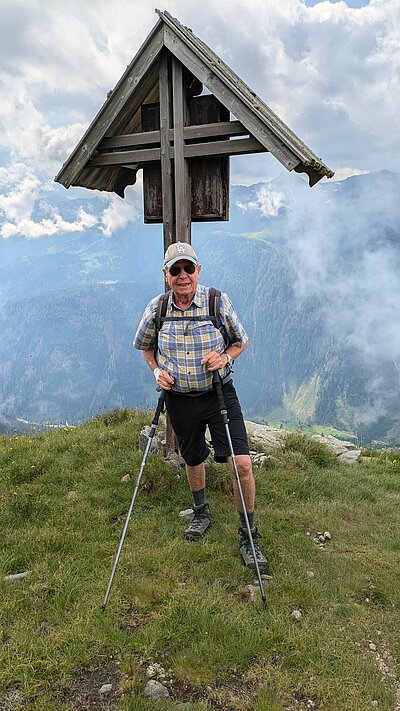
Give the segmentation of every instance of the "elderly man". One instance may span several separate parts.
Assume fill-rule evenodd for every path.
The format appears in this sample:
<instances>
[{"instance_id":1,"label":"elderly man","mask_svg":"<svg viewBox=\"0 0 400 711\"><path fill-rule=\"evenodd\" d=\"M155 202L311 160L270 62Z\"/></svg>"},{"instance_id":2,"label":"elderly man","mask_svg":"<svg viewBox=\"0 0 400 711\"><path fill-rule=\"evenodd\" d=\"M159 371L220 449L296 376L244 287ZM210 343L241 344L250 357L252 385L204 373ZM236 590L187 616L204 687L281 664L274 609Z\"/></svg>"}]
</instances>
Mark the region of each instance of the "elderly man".
<instances>
[{"instance_id":1,"label":"elderly man","mask_svg":"<svg viewBox=\"0 0 400 711\"><path fill-rule=\"evenodd\" d=\"M213 384L213 372L218 370L222 379L224 397L228 414L230 432L259 569L264 573L268 566L266 558L261 553L258 541L259 535L254 523L255 485L243 416L230 373L233 362L247 348L248 338L227 295L220 294L220 317L229 341L228 348L220 331L209 318L209 288L198 284L201 266L191 245L177 242L171 245L165 253L163 273L170 288L165 318L157 338L156 319L157 309L162 295L157 296L147 306L140 322L133 345L143 352L145 360L152 371L157 383L166 393L166 406L186 467L186 471L194 503L194 515L191 523L185 532L185 537L192 541L198 540L211 527L211 518L205 490L205 461L209 453L205 438L205 429L209 425L216 462L228 462L233 471L232 459ZM233 477L235 502L240 515L239 546L243 562L250 568L256 568L235 477Z\"/></svg>"}]
</instances>

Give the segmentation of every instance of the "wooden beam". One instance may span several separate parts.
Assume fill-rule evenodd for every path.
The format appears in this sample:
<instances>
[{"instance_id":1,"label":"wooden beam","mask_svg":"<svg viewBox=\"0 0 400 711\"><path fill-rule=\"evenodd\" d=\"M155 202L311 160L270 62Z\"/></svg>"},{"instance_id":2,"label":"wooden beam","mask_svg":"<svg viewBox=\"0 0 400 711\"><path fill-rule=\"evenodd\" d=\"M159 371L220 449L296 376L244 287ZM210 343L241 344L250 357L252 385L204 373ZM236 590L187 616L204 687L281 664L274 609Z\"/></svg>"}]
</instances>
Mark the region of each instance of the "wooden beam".
<instances>
[{"instance_id":1,"label":"wooden beam","mask_svg":"<svg viewBox=\"0 0 400 711\"><path fill-rule=\"evenodd\" d=\"M169 134L170 124L170 109L171 105L170 86L168 67L168 57L165 52L160 60L159 81L160 105L160 148L161 172L163 228L164 244L164 253L174 240L174 207L173 196L174 196Z\"/></svg>"},{"instance_id":2,"label":"wooden beam","mask_svg":"<svg viewBox=\"0 0 400 711\"><path fill-rule=\"evenodd\" d=\"M183 158L190 159L218 156L241 155L254 153L267 152L265 148L260 142L253 138L237 139L185 145L183 149ZM124 151L100 154L90 161L87 167L114 165L137 164L159 161L161 158L161 152L160 148L152 148L132 151ZM170 158L175 158L174 148L170 148Z\"/></svg>"},{"instance_id":3,"label":"wooden beam","mask_svg":"<svg viewBox=\"0 0 400 711\"><path fill-rule=\"evenodd\" d=\"M184 153L186 158L191 158L191 159L207 157L220 156L240 155L254 153L267 152L264 146L254 138L237 139L204 143L199 143L186 145Z\"/></svg>"},{"instance_id":4,"label":"wooden beam","mask_svg":"<svg viewBox=\"0 0 400 711\"><path fill-rule=\"evenodd\" d=\"M160 148L150 148L146 149L129 151L123 151L108 153L102 153L98 155L89 162L87 167L90 168L98 166L115 165L120 165L132 163L141 163L159 161L161 157L161 152Z\"/></svg>"},{"instance_id":5,"label":"wooden beam","mask_svg":"<svg viewBox=\"0 0 400 711\"><path fill-rule=\"evenodd\" d=\"M185 126L183 130L184 140L193 140L211 137L227 137L244 135L248 135L249 131L238 121L223 122L191 126ZM160 131L157 130L116 136L109 138L104 138L98 148L100 150L115 149L145 145L156 143L160 143ZM171 143L174 139L174 130L169 128L168 134L168 138Z\"/></svg>"},{"instance_id":6,"label":"wooden beam","mask_svg":"<svg viewBox=\"0 0 400 711\"><path fill-rule=\"evenodd\" d=\"M184 130L186 110L186 99L184 90L183 75L183 68L181 63L173 58L172 65L173 107L174 141L174 146L173 150L174 160L175 202L175 221L176 237L177 241L186 242L191 243L191 224L189 172L187 160L185 158Z\"/></svg>"},{"instance_id":7,"label":"wooden beam","mask_svg":"<svg viewBox=\"0 0 400 711\"><path fill-rule=\"evenodd\" d=\"M99 146L99 150L116 149L120 148L146 145L151 144L160 143L160 133L159 129L154 131L150 131L121 135L109 138L104 138Z\"/></svg>"},{"instance_id":8,"label":"wooden beam","mask_svg":"<svg viewBox=\"0 0 400 711\"><path fill-rule=\"evenodd\" d=\"M226 121L218 123L202 124L194 126L188 126L184 128L184 140L199 139L213 137L224 137L228 138L232 136L248 135L249 131L238 121Z\"/></svg>"}]
</instances>

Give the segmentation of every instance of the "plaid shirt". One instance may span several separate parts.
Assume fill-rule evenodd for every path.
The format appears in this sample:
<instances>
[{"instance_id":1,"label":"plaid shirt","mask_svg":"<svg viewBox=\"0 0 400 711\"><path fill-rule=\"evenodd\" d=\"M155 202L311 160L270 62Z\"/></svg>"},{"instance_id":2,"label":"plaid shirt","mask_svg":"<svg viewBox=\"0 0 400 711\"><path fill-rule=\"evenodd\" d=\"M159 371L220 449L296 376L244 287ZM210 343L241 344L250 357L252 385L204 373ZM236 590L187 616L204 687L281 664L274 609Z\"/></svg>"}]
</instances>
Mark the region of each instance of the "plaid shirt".
<instances>
[{"instance_id":1,"label":"plaid shirt","mask_svg":"<svg viewBox=\"0 0 400 711\"><path fill-rule=\"evenodd\" d=\"M224 340L220 331L214 327L211 321L190 321L183 318L181 323L177 321L168 321L163 323L158 335L158 350L156 356L158 366L172 375L175 380L173 391L185 393L212 389L212 374L200 362L205 355L212 351L222 353L226 350ZM149 350L155 347L155 316L160 295L150 301L145 310L137 330L133 344L138 350ZM241 347L249 340L227 295L222 292L220 302L220 315L231 344ZM205 316L209 314L209 288L198 285L194 298L189 308L184 311L175 305L172 291L169 297L166 316ZM230 368L225 367L220 371L222 378L228 374Z\"/></svg>"}]
</instances>

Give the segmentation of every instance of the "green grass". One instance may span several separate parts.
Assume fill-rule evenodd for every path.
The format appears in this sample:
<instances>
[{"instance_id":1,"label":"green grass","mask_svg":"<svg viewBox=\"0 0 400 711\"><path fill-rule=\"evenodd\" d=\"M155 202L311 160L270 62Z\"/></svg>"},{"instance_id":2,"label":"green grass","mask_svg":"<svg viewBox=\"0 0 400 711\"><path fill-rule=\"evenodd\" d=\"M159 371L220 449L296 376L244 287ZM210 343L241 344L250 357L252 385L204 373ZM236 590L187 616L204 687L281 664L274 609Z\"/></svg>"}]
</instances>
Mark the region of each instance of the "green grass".
<instances>
[{"instance_id":1,"label":"green grass","mask_svg":"<svg viewBox=\"0 0 400 711\"><path fill-rule=\"evenodd\" d=\"M35 711L63 711L107 708L116 711L175 711L185 708L195 711L282 711L313 708L329 711L364 711L371 708L394 711L400 656L399 620L400 496L400 458L385 452L353 466L340 465L325 448L301 435L289 435L285 450L274 452L275 459L257 472L257 521L274 575L266 590L268 605L265 612L258 597L252 603L247 586L254 578L241 564L237 554L237 524L227 467L213 465L208 475L208 489L214 525L203 541L192 545L181 537L185 524L177 513L191 505L187 482L153 453L149 457L107 609L100 610L142 457L137 448L139 431L152 417L144 412L123 410L109 413L81 426L32 437L0 438L1 553L0 558L0 708ZM167 700L150 701L143 695L148 664L157 662L165 668L171 695ZM322 548L313 541L314 532L328 530L333 538ZM16 584L4 580L4 575L30 570L29 577ZM97 693L103 683L113 683L113 695L103 702ZM300 623L290 616L294 607L303 611ZM120 483L126 473L133 473L133 483Z\"/></svg>"}]
</instances>

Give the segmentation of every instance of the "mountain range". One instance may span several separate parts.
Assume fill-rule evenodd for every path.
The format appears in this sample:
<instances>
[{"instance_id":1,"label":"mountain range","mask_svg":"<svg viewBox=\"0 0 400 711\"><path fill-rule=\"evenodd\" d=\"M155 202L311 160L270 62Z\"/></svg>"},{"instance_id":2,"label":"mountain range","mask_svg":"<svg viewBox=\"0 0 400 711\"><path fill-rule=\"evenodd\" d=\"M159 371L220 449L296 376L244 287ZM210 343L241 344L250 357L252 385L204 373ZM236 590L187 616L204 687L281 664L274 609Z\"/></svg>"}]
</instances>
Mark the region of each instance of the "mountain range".
<instances>
[{"instance_id":1,"label":"mountain range","mask_svg":"<svg viewBox=\"0 0 400 711\"><path fill-rule=\"evenodd\" d=\"M400 175L384 171L316 185L311 191L300 176L287 174L270 182L249 186L232 186L230 222L193 224L192 242L202 265L201 282L228 292L248 333L251 344L235 365L234 379L247 420L328 425L357 434L365 442L378 441L395 446L400 445L400 338L398 330L400 299L398 278L400 262ZM60 230L57 234L32 240L21 236L0 240L0 431L6 431L9 417L37 422L81 422L102 411L122 406L153 407L156 397L154 382L140 354L132 348L132 340L145 303L163 290L162 267L163 238L161 225L143 225L139 216L107 235L98 217L104 212L104 199L94 192L56 189L48 195L47 206L39 205L31 218L39 221L49 212L60 215L67 226L83 211L94 219L84 231Z\"/></svg>"}]
</instances>

